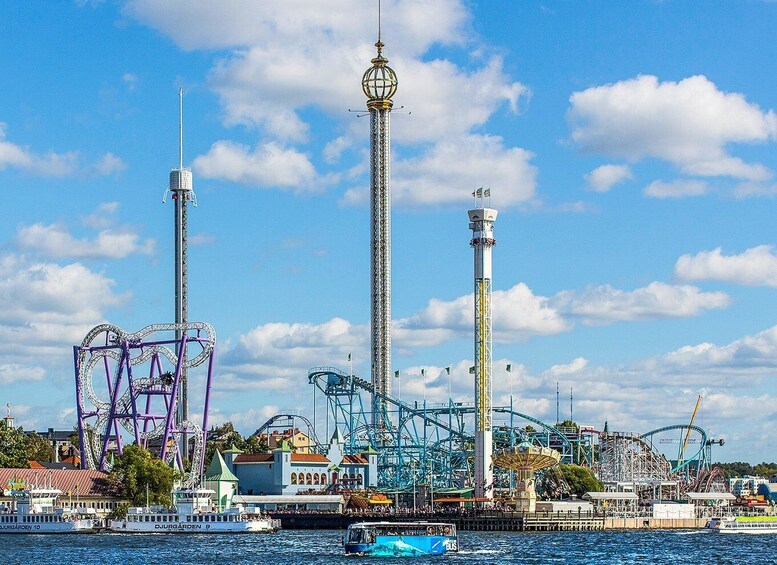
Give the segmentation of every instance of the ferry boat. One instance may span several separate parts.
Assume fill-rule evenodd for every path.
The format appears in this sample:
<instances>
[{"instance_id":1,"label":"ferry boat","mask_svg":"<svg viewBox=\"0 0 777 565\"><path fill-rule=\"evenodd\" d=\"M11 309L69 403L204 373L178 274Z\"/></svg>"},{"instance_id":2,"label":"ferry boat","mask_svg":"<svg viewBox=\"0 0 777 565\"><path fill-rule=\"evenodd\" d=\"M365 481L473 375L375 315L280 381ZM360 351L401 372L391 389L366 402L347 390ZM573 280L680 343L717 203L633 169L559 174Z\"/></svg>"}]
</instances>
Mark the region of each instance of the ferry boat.
<instances>
[{"instance_id":1,"label":"ferry boat","mask_svg":"<svg viewBox=\"0 0 777 565\"><path fill-rule=\"evenodd\" d=\"M705 527L708 530L717 533L739 533L760 534L777 533L777 516L731 516L727 517L716 517L709 520Z\"/></svg>"},{"instance_id":2,"label":"ferry boat","mask_svg":"<svg viewBox=\"0 0 777 565\"><path fill-rule=\"evenodd\" d=\"M63 493L60 489L29 487L19 485L7 490L15 504L0 507L0 534L17 533L29 533L38 534L89 533L95 531L97 522L96 515L85 510L72 510L56 507L57 500Z\"/></svg>"},{"instance_id":3,"label":"ferry boat","mask_svg":"<svg viewBox=\"0 0 777 565\"><path fill-rule=\"evenodd\" d=\"M174 506L170 508L158 506L130 507L125 518L108 520L107 531L126 533L149 533L172 532L203 533L269 533L280 529L280 521L261 514L248 513L242 505L236 505L220 511L213 506L212 497L215 491L201 488L179 489L173 491Z\"/></svg>"},{"instance_id":4,"label":"ferry boat","mask_svg":"<svg viewBox=\"0 0 777 565\"><path fill-rule=\"evenodd\" d=\"M431 522L389 522L368 522L354 523L348 527L343 543L346 555L393 556L412 556L437 555L458 551L458 541L455 524Z\"/></svg>"}]
</instances>

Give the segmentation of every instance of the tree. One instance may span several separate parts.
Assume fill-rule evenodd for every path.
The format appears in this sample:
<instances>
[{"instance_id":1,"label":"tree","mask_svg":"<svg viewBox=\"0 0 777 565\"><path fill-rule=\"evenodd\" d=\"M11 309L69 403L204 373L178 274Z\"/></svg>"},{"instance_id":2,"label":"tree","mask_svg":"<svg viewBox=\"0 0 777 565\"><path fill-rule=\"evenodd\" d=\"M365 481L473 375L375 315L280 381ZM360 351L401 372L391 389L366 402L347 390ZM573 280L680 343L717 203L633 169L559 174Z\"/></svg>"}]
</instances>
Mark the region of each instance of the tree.
<instances>
[{"instance_id":1,"label":"tree","mask_svg":"<svg viewBox=\"0 0 777 565\"><path fill-rule=\"evenodd\" d=\"M268 449L266 438L260 438L254 435L246 439L238 432L234 428L232 422L226 422L221 426L209 432L215 439L206 441L205 454L205 467L209 465L216 450L218 450L222 452L230 448L236 448L248 454L266 453Z\"/></svg>"},{"instance_id":2,"label":"tree","mask_svg":"<svg viewBox=\"0 0 777 565\"><path fill-rule=\"evenodd\" d=\"M575 495L579 497L590 491L599 491L603 490L603 486L601 482L597 480L590 469L581 466L560 464L552 468L543 471L543 493L548 496L555 498L560 498L566 496Z\"/></svg>"},{"instance_id":3,"label":"tree","mask_svg":"<svg viewBox=\"0 0 777 565\"><path fill-rule=\"evenodd\" d=\"M5 426L0 426L0 467L11 468L29 468L25 445L25 437L22 427L16 428Z\"/></svg>"},{"instance_id":4,"label":"tree","mask_svg":"<svg viewBox=\"0 0 777 565\"><path fill-rule=\"evenodd\" d=\"M25 449L27 461L50 462L54 460L54 451L48 441L35 432L33 432L25 436Z\"/></svg>"},{"instance_id":5,"label":"tree","mask_svg":"<svg viewBox=\"0 0 777 565\"><path fill-rule=\"evenodd\" d=\"M107 479L109 486L119 492L121 497L129 500L130 504L138 506L145 505L147 500L149 504L158 504L166 506L170 504L170 496L177 473L169 466L159 459L153 457L149 451L138 445L131 445L124 448L123 452L116 460L113 468Z\"/></svg>"},{"instance_id":6,"label":"tree","mask_svg":"<svg viewBox=\"0 0 777 565\"><path fill-rule=\"evenodd\" d=\"M590 491L603 491L603 484L596 478L590 469L576 465L560 465L565 482L569 485L571 493L580 497Z\"/></svg>"}]
</instances>

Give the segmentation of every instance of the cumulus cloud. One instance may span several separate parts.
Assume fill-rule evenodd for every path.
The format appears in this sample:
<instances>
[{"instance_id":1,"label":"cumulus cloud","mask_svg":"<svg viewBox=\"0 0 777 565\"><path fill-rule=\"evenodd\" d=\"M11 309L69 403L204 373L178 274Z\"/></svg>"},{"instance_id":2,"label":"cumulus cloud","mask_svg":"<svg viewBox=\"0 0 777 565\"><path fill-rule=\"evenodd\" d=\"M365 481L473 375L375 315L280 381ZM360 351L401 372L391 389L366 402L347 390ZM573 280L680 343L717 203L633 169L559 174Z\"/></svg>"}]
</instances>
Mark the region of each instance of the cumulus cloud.
<instances>
[{"instance_id":1,"label":"cumulus cloud","mask_svg":"<svg viewBox=\"0 0 777 565\"><path fill-rule=\"evenodd\" d=\"M534 335L546 335L559 333L570 329L569 325L549 303L547 298L535 295L524 283L520 283L505 291L497 290L492 293L493 323L493 339L497 342L523 341ZM394 332L398 342L414 342L427 345L437 344L444 340L471 334L473 323L474 301L473 295L469 294L450 301L435 299L430 300L426 308L411 317L397 320L394 325Z\"/></svg>"},{"instance_id":2,"label":"cumulus cloud","mask_svg":"<svg viewBox=\"0 0 777 565\"><path fill-rule=\"evenodd\" d=\"M775 139L777 135L777 117L772 110L763 111L756 105L748 102L742 94L722 92L704 76L693 76L678 82L660 82L656 76L644 75L636 78L572 93L568 116L572 126L572 138L585 152L602 154L636 161L647 158L658 158L674 163L683 173L700 176L728 176L754 181L770 178L773 173L762 165L743 161L728 154L725 147L729 144L763 142Z\"/></svg>"},{"instance_id":3,"label":"cumulus cloud","mask_svg":"<svg viewBox=\"0 0 777 565\"><path fill-rule=\"evenodd\" d=\"M325 163L335 163L347 149L358 151L365 145L367 120L352 120L346 109L365 109L365 98L358 84L375 53L374 45L376 6L359 0L339 0L315 6L297 0L264 2L260 7L250 2L234 3L228 11L207 2L154 2L139 0L128 2L124 13L169 35L184 49L228 50L212 67L208 84L221 100L224 124L260 129L270 143L252 150L225 140L217 142L208 153L194 160L200 174L252 186L310 191L321 184L310 159L289 145L307 142L311 136L307 114L319 111L342 120L342 130L325 144L322 155ZM462 0L396 0L383 8L395 15L383 26L384 53L400 77L392 129L392 143L422 145L423 156L394 162L395 201L411 205L465 201L471 187L485 183L484 176L494 179L490 186L501 189L499 205L505 207L534 197L536 170L529 163L532 155L523 149L505 146L502 139L474 134L472 130L485 124L502 108L516 115L530 95L530 89L506 75L502 58L482 46L472 49L467 67L427 55L431 46L444 45L463 47L477 42L468 25L471 16ZM344 194L345 204L364 204L367 192L353 189ZM395 115L402 105L410 115Z\"/></svg>"},{"instance_id":4,"label":"cumulus cloud","mask_svg":"<svg viewBox=\"0 0 777 565\"><path fill-rule=\"evenodd\" d=\"M57 153L51 152L44 154L39 154L32 151L27 147L21 146L6 140L6 124L0 121L0 171L10 167L21 169L40 176L65 176L71 174L77 170L78 152Z\"/></svg>"},{"instance_id":5,"label":"cumulus cloud","mask_svg":"<svg viewBox=\"0 0 777 565\"><path fill-rule=\"evenodd\" d=\"M749 286L766 286L777 287L777 256L772 245L761 245L747 250L740 254L730 255L724 255L720 247L710 251L703 251L694 255L686 254L677 259L674 269L674 274L679 279L695 281L700 280L716 280Z\"/></svg>"},{"instance_id":6,"label":"cumulus cloud","mask_svg":"<svg viewBox=\"0 0 777 565\"><path fill-rule=\"evenodd\" d=\"M11 380L39 381L54 374L58 374L72 362L72 345L80 342L88 329L104 321L106 310L125 304L131 295L114 293L114 281L77 263L62 266L48 263L30 262L20 257L5 255L0 258L0 356L3 360L0 379L7 382ZM48 367L45 375L42 367Z\"/></svg>"},{"instance_id":7,"label":"cumulus cloud","mask_svg":"<svg viewBox=\"0 0 777 565\"><path fill-rule=\"evenodd\" d=\"M393 168L392 187L392 201L399 205L408 205L452 203L471 203L471 190L478 186L492 186L492 200L501 207L530 202L535 196L537 169L530 162L534 154L522 149L505 147L500 137L472 135L458 139L454 142L446 141L435 145L419 157L397 160ZM368 189L348 189L343 198L343 204L362 204L369 201Z\"/></svg>"},{"instance_id":8,"label":"cumulus cloud","mask_svg":"<svg viewBox=\"0 0 777 565\"><path fill-rule=\"evenodd\" d=\"M57 224L47 225L37 223L30 226L22 227L18 232L16 238L18 246L25 249L35 250L47 257L54 258L102 258L119 259L136 254L152 255L155 248L155 241L151 239L142 240L138 234L127 231L116 231L107 229L100 231L94 239L83 238L77 239L68 230L65 226Z\"/></svg>"},{"instance_id":9,"label":"cumulus cloud","mask_svg":"<svg viewBox=\"0 0 777 565\"><path fill-rule=\"evenodd\" d=\"M633 175L630 167L626 165L616 165L610 164L598 167L585 176L586 181L591 189L597 192L607 192L615 185L624 181L632 179Z\"/></svg>"},{"instance_id":10,"label":"cumulus cloud","mask_svg":"<svg viewBox=\"0 0 777 565\"><path fill-rule=\"evenodd\" d=\"M18 364L0 364L0 384L9 385L15 383L26 381L42 381L46 376L46 372L43 368Z\"/></svg>"},{"instance_id":11,"label":"cumulus cloud","mask_svg":"<svg viewBox=\"0 0 777 565\"><path fill-rule=\"evenodd\" d=\"M659 282L653 282L645 287L630 291L624 291L605 285L588 288L583 292L563 291L554 296L550 303L556 309L589 325L597 325L608 324L616 321L661 319L679 317L687 317L699 315L703 310L726 308L730 303L730 297L724 292L703 292L696 287L688 285L671 285Z\"/></svg>"},{"instance_id":12,"label":"cumulus cloud","mask_svg":"<svg viewBox=\"0 0 777 565\"><path fill-rule=\"evenodd\" d=\"M93 168L96 174L102 176L108 176L125 170L127 167L126 163L120 158L109 152L93 165Z\"/></svg>"},{"instance_id":13,"label":"cumulus cloud","mask_svg":"<svg viewBox=\"0 0 777 565\"><path fill-rule=\"evenodd\" d=\"M666 182L658 180L653 182L644 189L644 194L649 197L662 199L673 198L682 198L692 196L700 196L706 194L708 190L708 185L705 181L697 180L678 180L671 182Z\"/></svg>"},{"instance_id":14,"label":"cumulus cloud","mask_svg":"<svg viewBox=\"0 0 777 565\"><path fill-rule=\"evenodd\" d=\"M79 151L36 153L28 147L16 144L7 140L5 131L7 125L0 121L0 171L9 168L15 168L36 176L49 177L62 177L80 173L93 174L104 176L123 170L126 166L120 158L110 153L106 153L102 158L92 165L82 166Z\"/></svg>"},{"instance_id":15,"label":"cumulus cloud","mask_svg":"<svg viewBox=\"0 0 777 565\"><path fill-rule=\"evenodd\" d=\"M246 146L227 141L218 141L212 145L207 154L196 157L192 165L203 178L218 178L238 183L253 188L262 188L273 187L300 192L314 192L322 190L321 179L317 178L315 168L306 155L292 148L286 148L276 143L269 143L258 146L252 150Z\"/></svg>"}]
</instances>

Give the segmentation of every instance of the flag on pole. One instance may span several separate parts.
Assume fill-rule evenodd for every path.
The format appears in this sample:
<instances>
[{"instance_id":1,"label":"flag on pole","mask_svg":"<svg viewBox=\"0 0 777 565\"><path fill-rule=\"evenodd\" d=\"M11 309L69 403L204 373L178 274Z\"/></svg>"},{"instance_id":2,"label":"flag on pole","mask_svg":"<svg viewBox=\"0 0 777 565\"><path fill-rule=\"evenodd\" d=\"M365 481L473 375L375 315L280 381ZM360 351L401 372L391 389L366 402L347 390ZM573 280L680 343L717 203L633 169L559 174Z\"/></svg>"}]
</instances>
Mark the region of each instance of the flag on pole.
<instances>
[{"instance_id":1,"label":"flag on pole","mask_svg":"<svg viewBox=\"0 0 777 565\"><path fill-rule=\"evenodd\" d=\"M350 362L352 359L352 355L350 352L348 355L348 361Z\"/></svg>"},{"instance_id":2,"label":"flag on pole","mask_svg":"<svg viewBox=\"0 0 777 565\"><path fill-rule=\"evenodd\" d=\"M473 199L476 195L476 191L473 191L472 194Z\"/></svg>"},{"instance_id":3,"label":"flag on pole","mask_svg":"<svg viewBox=\"0 0 777 565\"><path fill-rule=\"evenodd\" d=\"M471 366L469 369L469 373L471 374L475 374L475 366Z\"/></svg>"},{"instance_id":4,"label":"flag on pole","mask_svg":"<svg viewBox=\"0 0 777 565\"><path fill-rule=\"evenodd\" d=\"M421 375L424 376L425 376L425 369L422 368L421 371Z\"/></svg>"},{"instance_id":5,"label":"flag on pole","mask_svg":"<svg viewBox=\"0 0 777 565\"><path fill-rule=\"evenodd\" d=\"M449 366L445 368L446 373L449 375L450 375L450 366Z\"/></svg>"},{"instance_id":6,"label":"flag on pole","mask_svg":"<svg viewBox=\"0 0 777 565\"><path fill-rule=\"evenodd\" d=\"M511 364L507 364L506 368L507 372L511 372L511 368L512 366Z\"/></svg>"},{"instance_id":7,"label":"flag on pole","mask_svg":"<svg viewBox=\"0 0 777 565\"><path fill-rule=\"evenodd\" d=\"M486 188L483 193L484 196L486 197L490 197L490 188Z\"/></svg>"},{"instance_id":8,"label":"flag on pole","mask_svg":"<svg viewBox=\"0 0 777 565\"><path fill-rule=\"evenodd\" d=\"M483 187L479 187L476 191L477 198L478 197L482 197L483 195Z\"/></svg>"},{"instance_id":9,"label":"flag on pole","mask_svg":"<svg viewBox=\"0 0 777 565\"><path fill-rule=\"evenodd\" d=\"M398 370L397 369L394 373L394 377L397 378L401 377L400 376L400 371Z\"/></svg>"}]
</instances>

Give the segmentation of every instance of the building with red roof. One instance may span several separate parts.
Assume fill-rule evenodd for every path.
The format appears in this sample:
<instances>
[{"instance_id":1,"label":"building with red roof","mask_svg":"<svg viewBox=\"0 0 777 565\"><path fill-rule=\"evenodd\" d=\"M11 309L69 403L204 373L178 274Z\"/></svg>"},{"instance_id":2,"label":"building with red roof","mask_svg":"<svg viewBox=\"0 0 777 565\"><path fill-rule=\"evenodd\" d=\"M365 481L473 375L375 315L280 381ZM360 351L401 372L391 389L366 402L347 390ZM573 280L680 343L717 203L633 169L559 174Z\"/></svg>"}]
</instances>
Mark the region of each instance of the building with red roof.
<instances>
[{"instance_id":1,"label":"building with red roof","mask_svg":"<svg viewBox=\"0 0 777 565\"><path fill-rule=\"evenodd\" d=\"M227 467L239 480L238 488L240 493L246 495L294 495L303 493L345 490L362 490L377 487L377 454L373 449L360 454L345 455L344 450L344 440L338 429L332 437L326 454L295 451L293 447L288 441L284 441L270 453L258 454L246 454L239 450L233 448L226 451L224 457Z\"/></svg>"}]
</instances>

